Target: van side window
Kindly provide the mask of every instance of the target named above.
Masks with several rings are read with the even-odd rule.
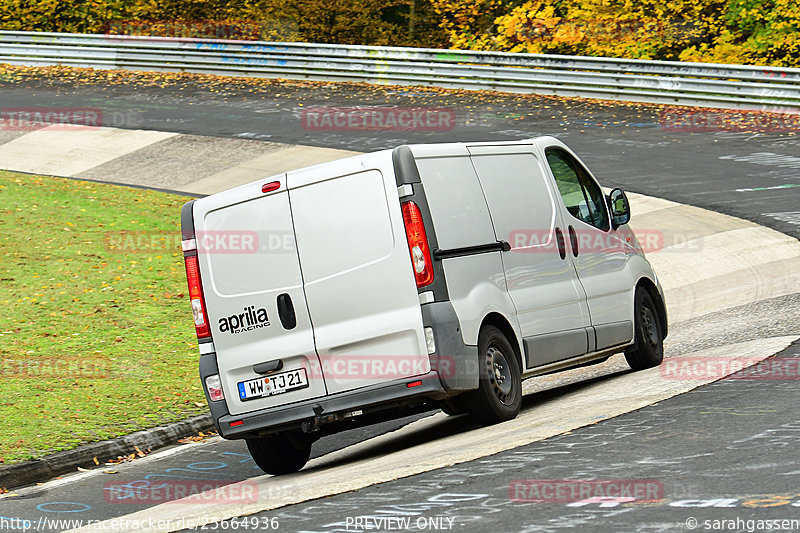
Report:
[[[608,214],[601,189],[582,166],[570,155],[562,150],[556,149],[547,149],[546,154],[547,160],[556,182],[560,194],[569,213],[576,218],[601,230],[608,231],[610,227]]]

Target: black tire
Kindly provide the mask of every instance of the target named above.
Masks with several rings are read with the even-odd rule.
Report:
[[[635,294],[634,309],[635,318],[634,345],[625,352],[625,357],[630,367],[634,370],[641,370],[659,366],[663,360],[663,334],[658,309],[649,293],[645,289],[638,287]]]
[[[464,393],[458,397],[466,410],[479,424],[489,425],[510,420],[516,417],[520,410],[522,397],[521,375],[515,351],[503,332],[494,326],[486,326],[481,331],[478,342],[479,356],[479,384],[478,389]]]
[[[283,433],[279,433],[265,437],[246,439],[248,449],[256,464],[266,473],[274,475],[281,475],[296,472],[303,468],[309,459],[311,450],[311,443],[300,436],[296,437]]]

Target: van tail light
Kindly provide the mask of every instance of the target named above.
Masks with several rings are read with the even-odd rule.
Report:
[[[224,393],[221,386],[221,382],[219,374],[215,374],[210,376],[206,377],[205,382],[206,388],[208,392],[209,397],[211,401],[217,401],[224,400]]]
[[[427,239],[422,217],[418,207],[414,202],[408,201],[401,205],[402,212],[409,249],[417,286],[418,288],[428,285],[433,282],[433,268],[430,250]]]
[[[193,313],[196,332],[198,339],[211,337],[203,295],[197,256],[185,256],[185,266],[189,292],[189,295]]]

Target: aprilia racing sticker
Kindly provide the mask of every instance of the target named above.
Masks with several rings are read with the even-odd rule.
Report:
[[[257,309],[253,306],[247,306],[242,313],[220,318],[218,323],[220,332],[227,332],[234,334],[250,331],[270,325],[266,309],[262,308]]]

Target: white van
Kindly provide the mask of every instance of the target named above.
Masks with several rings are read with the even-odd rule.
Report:
[[[185,204],[182,213],[182,235],[190,297],[200,349],[200,374],[218,433],[228,439],[245,439],[255,462],[267,473],[280,474],[300,470],[309,458],[312,442],[321,436],[438,407],[451,414],[467,412],[483,425],[514,419],[521,407],[521,379],[602,361],[622,351],[633,370],[660,365],[668,317],[658,279],[627,223],[631,214],[625,194],[616,188],[607,195],[579,158],[557,138],[543,137],[527,141],[409,145],[345,159],[277,175]]]

